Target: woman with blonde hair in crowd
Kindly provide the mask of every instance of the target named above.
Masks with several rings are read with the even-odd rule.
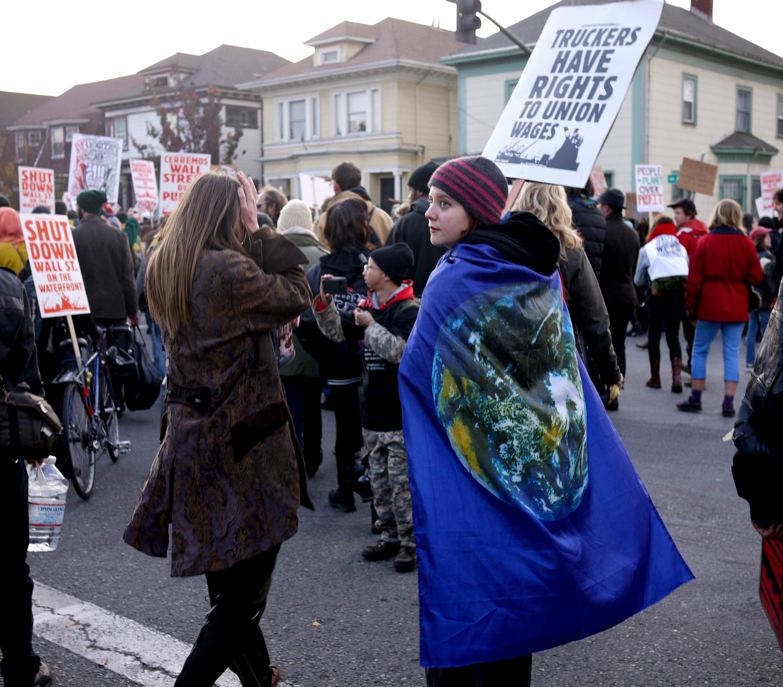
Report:
[[[259,627],[280,545],[296,533],[298,505],[308,505],[303,464],[297,451],[277,367],[277,353],[270,333],[310,307],[310,291],[301,265],[307,262],[301,251],[269,228],[259,229],[256,216],[256,192],[251,180],[241,174],[211,173],[196,179],[166,224],[166,231],[147,268],[145,288],[151,314],[163,329],[168,358],[167,408],[168,428],[123,540],[148,555],[166,557],[169,543],[168,528],[171,524],[173,576],[206,575],[211,610],[176,683],[177,687],[212,685],[228,667],[237,674],[243,686],[266,687],[279,681],[279,671],[271,665],[263,635]]]
[[[691,371],[692,391],[688,399],[676,406],[683,412],[701,412],[701,396],[705,385],[709,347],[719,330],[721,334],[723,352],[725,393],[722,406],[723,417],[735,416],[734,401],[739,375],[739,346],[744,325],[748,320],[749,288],[763,281],[764,275],[753,243],[742,230],[742,209],[736,201],[724,198],[715,206],[709,225],[709,233],[700,238],[690,256],[689,270],[686,285],[686,313],[689,319],[696,322]]]
[[[616,409],[617,393],[622,386],[623,381],[612,342],[609,324],[609,317],[597,279],[583,247],[583,240],[572,224],[572,212],[563,186],[526,181],[512,209],[530,212],[543,222],[558,239],[561,247],[558,265],[569,310],[576,332],[577,344],[585,362],[590,358],[595,364],[601,383],[610,389],[615,388],[609,401],[612,409]]]

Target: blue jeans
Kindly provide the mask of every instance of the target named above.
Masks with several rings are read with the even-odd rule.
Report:
[[[158,371],[163,378],[166,374],[165,353],[163,347],[163,340],[161,330],[159,326],[153,319],[149,312],[145,312],[145,317],[147,322],[149,335],[152,349],[154,363]]]
[[[693,348],[692,363],[692,379],[706,380],[706,371],[707,357],[711,343],[720,330],[722,335],[724,371],[724,382],[739,382],[739,347],[744,323],[728,323],[699,320],[696,325]]]
[[[772,310],[766,309],[761,309],[749,313],[748,331],[746,341],[746,362],[748,366],[754,365],[756,354],[757,336],[759,332],[763,338]]]

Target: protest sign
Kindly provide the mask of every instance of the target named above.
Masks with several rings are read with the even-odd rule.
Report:
[[[773,196],[775,192],[783,188],[783,170],[774,170],[760,174],[761,190],[761,207],[757,206],[759,217],[764,216],[775,217],[775,210],[772,201]]]
[[[103,190],[106,194],[109,202],[116,203],[118,198],[122,150],[122,139],[78,134],[73,134],[69,169],[68,194],[75,199],[81,191],[91,189]]]
[[[590,178],[593,188],[593,195],[597,197],[605,191],[609,187],[602,169],[599,165],[591,169]]]
[[[19,166],[18,171],[19,193],[19,213],[29,213],[37,206],[46,206],[50,212],[54,212],[55,194],[54,170],[50,169],[24,166]]]
[[[772,214],[766,210],[765,200],[763,196],[755,199],[755,205],[758,218],[766,216],[772,216]]]
[[[677,185],[678,189],[688,190],[696,193],[700,193],[711,196],[713,194],[718,171],[718,166],[687,158],[683,158],[680,168],[680,174]]]
[[[663,0],[640,0],[594,5],[560,7],[552,11],[523,72],[483,152],[484,156],[496,162],[506,176],[576,187],[584,186],[623,101],[637,65],[657,26],[663,7]]]
[[[210,171],[212,162],[210,154],[197,154],[181,152],[165,153],[161,156],[160,179],[160,210],[163,215],[171,214],[192,182],[200,176]]]
[[[88,314],[90,310],[68,218],[59,215],[21,214],[20,218],[39,305],[42,318],[70,315]]]
[[[135,198],[135,207],[138,212],[145,212],[154,213],[158,203],[158,192],[154,165],[152,161],[146,160],[130,160],[130,167]]]
[[[664,195],[664,187],[662,166],[658,165],[635,165],[636,195],[636,211],[640,213],[649,212],[661,212],[665,210]]]
[[[320,208],[325,200],[335,194],[329,181],[322,177],[313,176],[303,173],[299,173],[300,193],[300,198],[310,207]]]

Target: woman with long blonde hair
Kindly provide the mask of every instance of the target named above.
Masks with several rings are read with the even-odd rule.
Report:
[[[310,291],[300,265],[307,262],[301,251],[269,228],[259,229],[256,214],[256,192],[252,181],[242,174],[211,173],[196,179],[168,220],[163,238],[147,266],[145,289],[151,313],[162,328],[169,361],[167,383],[167,430],[124,538],[127,543],[149,555],[166,557],[171,526],[173,576],[205,575],[212,608],[176,683],[177,687],[212,685],[228,667],[239,676],[242,685],[268,687],[279,680],[279,671],[273,667],[259,626],[280,545],[296,532],[298,505],[311,505],[306,493],[303,463],[298,459],[278,371],[273,332],[310,307]]]
[[[605,305],[598,281],[583,248],[583,240],[572,224],[572,212],[563,186],[526,181],[513,207],[514,211],[528,211],[541,220],[560,241],[561,248],[559,268],[570,314],[576,331],[577,342],[596,386],[609,388],[616,387],[616,391],[610,393],[615,397],[605,398],[606,409],[615,410],[619,408],[616,393],[622,387],[623,377],[619,368],[610,333],[608,312]]]

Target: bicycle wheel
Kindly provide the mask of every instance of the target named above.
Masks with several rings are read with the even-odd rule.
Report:
[[[96,453],[93,441],[92,433],[92,419],[88,411],[87,403],[82,394],[82,389],[77,383],[67,385],[63,393],[63,411],[62,424],[68,451],[71,471],[70,477],[76,493],[84,500],[88,500],[94,485]]]
[[[111,382],[106,368],[102,368],[101,373],[100,399],[101,411],[100,415],[104,433],[103,441],[101,443],[112,461],[117,462],[119,455],[119,415],[116,402],[113,394]]]

